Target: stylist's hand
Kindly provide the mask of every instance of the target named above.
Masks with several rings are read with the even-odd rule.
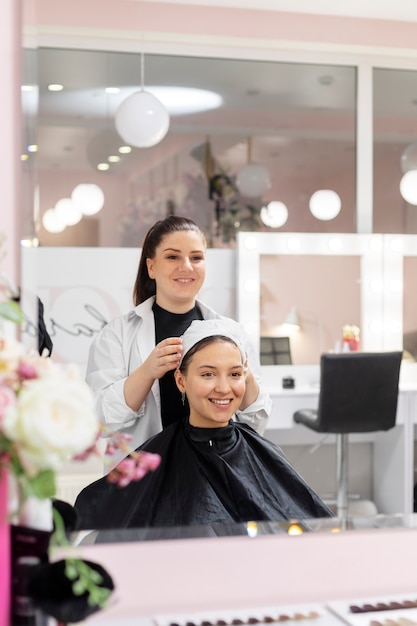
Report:
[[[160,379],[169,371],[177,368],[179,364],[182,352],[182,339],[179,337],[172,337],[164,340],[157,344],[144,363],[149,374],[154,379]]]

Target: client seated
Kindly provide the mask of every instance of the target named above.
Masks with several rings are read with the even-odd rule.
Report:
[[[246,356],[240,337],[239,325],[219,320],[193,321],[182,337],[183,350],[181,363],[175,373],[177,387],[189,404],[189,419],[172,424],[138,448],[161,455],[160,466],[141,480],[122,487],[111,483],[104,477],[85,487],[78,496],[75,505],[83,529],[177,526],[243,522],[247,521],[303,519],[332,516],[332,513],[289,463],[280,449],[247,425],[236,422],[233,417],[241,402],[245,392]]]

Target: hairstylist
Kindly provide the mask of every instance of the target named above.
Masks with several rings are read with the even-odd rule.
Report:
[[[148,232],[145,237],[134,289],[134,310],[108,323],[96,337],[91,346],[87,368],[87,381],[95,395],[98,414],[111,431],[117,430],[132,435],[130,446],[134,449],[173,422],[184,418],[188,413],[188,407],[184,406],[174,379],[174,372],[178,365],[182,354],[181,336],[193,320],[211,319],[223,317],[195,298],[204,283],[206,266],[205,257],[206,244],[204,234],[193,221],[183,217],[172,216],[157,222]],[[237,421],[244,422],[263,435],[271,407],[271,399],[261,386],[259,358],[242,328],[248,360],[246,379],[246,390],[236,416]],[[115,465],[124,454],[115,454],[111,464]]]

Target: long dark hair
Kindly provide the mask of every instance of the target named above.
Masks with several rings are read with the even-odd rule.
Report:
[[[149,277],[146,260],[149,258],[154,259],[156,250],[166,236],[172,233],[182,231],[193,231],[201,236],[204,245],[206,245],[206,239],[204,234],[197,224],[190,219],[183,217],[172,215],[157,222],[150,228],[145,237],[143,243],[141,256],[133,291],[133,298],[135,306],[143,302],[150,297],[156,294],[156,285],[155,280]]]

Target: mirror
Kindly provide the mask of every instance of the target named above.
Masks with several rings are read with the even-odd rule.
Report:
[[[334,235],[293,233],[289,234],[259,233],[240,233],[238,237],[238,317],[257,346],[262,335],[285,336],[289,330],[282,327],[291,308],[296,307],[301,329],[290,337],[293,364],[301,365],[318,364],[320,352],[334,349],[342,337],[342,329],[345,324],[360,326],[361,334],[361,349],[366,350],[382,349],[383,340],[382,325],[383,310],[382,305],[382,236],[372,235]],[[335,293],[342,293],[343,297],[334,298]]]
[[[351,285],[350,297],[355,298],[354,315],[359,313],[362,346],[378,349],[397,343],[399,335],[398,324],[387,331],[383,321],[400,299],[387,299],[379,288],[383,281],[381,248],[386,253],[379,236],[353,235],[355,227],[355,162],[356,68],[321,64],[195,57],[158,53],[146,54],[146,76],[150,83],[169,78],[183,84],[187,76],[191,85],[219,90],[225,98],[225,106],[210,112],[173,116],[169,136],[161,145],[146,151],[133,150],[129,159],[117,163],[111,172],[98,172],[87,157],[87,143],[111,127],[116,104],[103,90],[120,74],[123,88],[138,85],[139,55],[131,53],[44,48],[29,51],[33,59],[26,64],[28,78],[39,85],[39,110],[25,109],[25,117],[36,123],[37,140],[42,148],[37,154],[25,151],[34,142],[28,129],[23,162],[27,198],[24,221],[28,236],[39,236],[42,247],[105,246],[136,248],[149,225],[173,207],[195,219],[211,233],[211,245],[219,247],[235,247],[236,229],[249,231],[244,247],[238,242],[238,317],[243,320],[255,343],[259,340],[261,325],[260,265],[277,253],[292,262],[299,253],[305,259],[331,262],[330,256],[352,261],[350,274],[360,277],[360,287]],[[208,197],[207,164],[204,157],[208,137],[216,163],[235,177],[248,160],[248,133],[252,139],[252,158],[266,165],[273,177],[271,190],[256,205],[257,211],[268,200],[283,200],[289,208],[288,221],[280,228],[257,223],[259,230],[252,241],[253,220],[242,223],[230,211],[221,229],[217,231],[215,205]],[[99,216],[86,217],[81,225],[68,226],[63,233],[47,233],[40,222],[44,212],[70,193],[75,185],[86,180],[98,183],[105,190],[106,204]],[[333,186],[336,180],[344,209],[336,219],[327,222],[316,220],[308,210],[308,199],[319,186]],[[387,232],[386,216],[393,232],[403,232],[399,212],[391,211],[384,196],[381,200],[381,232]],[[297,232],[345,233],[333,238],[342,241],[342,249],[329,247],[332,238],[314,234],[310,240],[301,234],[304,248],[287,248]],[[50,93],[45,89],[58,69],[66,86],[63,94]],[[86,333],[100,319],[77,320]],[[71,79],[67,71],[74,67],[84,68]],[[63,288],[61,272],[53,288],[59,291]],[[264,235],[284,236],[288,239],[258,239]],[[87,112],[84,106],[87,101],[95,103]],[[43,289],[40,273],[35,284]],[[108,302],[109,315],[116,311]],[[105,159],[113,155],[103,151]],[[326,343],[332,344],[335,334]],[[121,69],[129,70],[127,77]]]
[[[260,208],[271,201],[282,201],[288,208],[288,218],[281,230],[354,232],[356,97],[356,68],[349,66],[279,62],[241,58],[220,58],[148,53],[144,55],[146,87],[199,89],[198,95],[212,94],[212,100],[200,103],[200,110],[186,110],[166,100],[170,115],[170,127],[165,139],[153,147],[142,149],[124,144],[115,128],[115,117],[119,104],[140,85],[140,54],[127,52],[39,47],[25,50],[25,83],[39,90],[23,92],[23,107],[26,119],[33,114],[33,103],[36,107],[36,153],[28,150],[34,139],[28,132],[22,156],[26,178],[35,170],[38,203],[26,217],[24,230],[37,236],[42,246],[80,246],[137,247],[151,224],[171,211],[192,217],[206,230],[212,247],[233,246],[237,230],[277,230],[260,220]],[[47,232],[42,220],[46,211],[71,194],[76,185],[88,182],[98,184],[104,192],[105,202],[101,211],[57,232]],[[318,221],[308,209],[309,197],[322,187],[335,189],[341,198],[343,209],[332,221]],[[240,178],[240,191],[237,185],[238,175],[250,161],[266,168],[271,184],[253,196]],[[210,182],[216,174],[226,176],[230,183],[220,194],[210,191]],[[47,86],[58,82],[64,86],[61,92],[50,91]],[[180,101],[191,105],[191,95],[181,95]],[[84,68],[82,72],[73,72],[74,67]]]

